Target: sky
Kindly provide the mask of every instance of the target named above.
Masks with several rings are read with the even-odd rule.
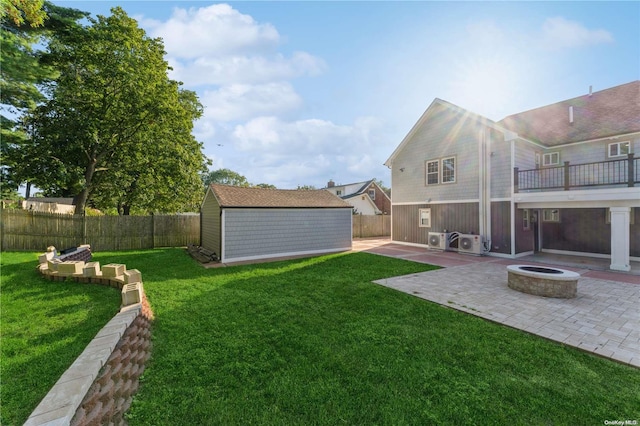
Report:
[[[375,178],[390,186],[390,172],[383,164],[436,97],[496,121],[509,115],[589,93],[590,85],[596,91],[640,79],[640,2],[437,2],[335,1],[321,2],[273,1],[216,3],[204,1],[53,1],[56,4],[108,16],[112,7],[121,6],[150,36],[163,38],[171,78],[184,82],[183,88],[195,91],[205,108],[203,117],[195,123],[194,134],[203,145],[205,154],[212,162],[211,170],[228,168],[246,177],[251,184],[268,183],[285,190],[307,185],[322,189],[330,179],[341,185]]]

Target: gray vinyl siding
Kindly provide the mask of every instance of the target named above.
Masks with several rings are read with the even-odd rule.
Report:
[[[511,203],[507,201],[508,202],[491,202],[491,251],[496,253],[509,254],[511,253],[511,228],[510,209]]]
[[[406,144],[393,161],[392,172],[392,183],[393,187],[392,198],[392,203],[418,202],[429,199],[440,201],[449,200],[466,200],[478,198],[478,147],[479,133],[482,128],[476,121],[465,119],[463,115],[442,106],[436,106],[427,119]],[[426,161],[445,158],[445,157],[456,156],[456,183],[426,185]]]
[[[392,206],[392,213],[393,217],[392,226],[392,235],[394,241],[428,245],[428,236],[429,232],[455,231],[462,233],[468,233],[479,234],[479,207],[478,203],[452,203],[450,204],[396,205]],[[431,228],[419,227],[419,210],[425,208],[431,208]]]
[[[606,208],[595,208],[591,209],[560,209],[560,223],[542,222],[542,248],[590,253],[611,254],[611,225],[605,222]],[[630,228],[630,256],[640,256],[640,208],[634,208],[635,222]]]
[[[503,134],[492,129],[491,134],[491,148],[490,165],[491,187],[491,198],[507,198],[511,196],[511,179],[513,172],[511,166],[511,142],[505,142]]]
[[[541,153],[546,152],[542,148],[531,143],[520,140],[516,140],[515,143],[515,155],[514,153],[515,167],[519,167],[519,170],[530,170],[536,168],[535,159],[535,153]]]
[[[201,246],[206,249],[215,252],[219,257],[221,254],[221,230],[220,207],[214,195],[209,190],[202,205],[201,214]]]
[[[622,157],[609,158],[607,152],[609,143],[629,141],[631,146],[631,151],[635,153],[640,153],[640,138],[629,138],[622,137],[612,140],[590,142],[547,149],[543,152],[560,152],[560,162],[568,161],[572,164],[598,162],[621,158]]]
[[[225,260],[231,260],[235,258],[274,257],[280,254],[288,254],[315,251],[329,251],[347,248],[351,247],[351,222],[352,216],[351,209],[342,208],[338,209],[327,208],[319,209],[238,209],[225,209]]]

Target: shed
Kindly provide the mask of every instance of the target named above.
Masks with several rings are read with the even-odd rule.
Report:
[[[201,208],[201,247],[216,253],[222,262],[232,262],[288,256],[317,254],[350,250],[352,246],[352,207],[338,197],[324,190],[287,190],[239,187],[216,184],[211,184],[207,189]]]

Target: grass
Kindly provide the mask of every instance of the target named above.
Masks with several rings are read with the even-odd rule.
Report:
[[[125,254],[117,260],[142,270],[146,289],[155,313],[153,356],[129,414],[130,425],[187,424],[482,424],[603,424],[605,419],[640,419],[640,371],[447,308],[371,283],[375,279],[425,271],[429,266],[363,253],[334,255],[276,263],[204,270],[179,250],[160,250]]]
[[[425,265],[363,253],[333,255],[283,262],[204,270],[179,249],[130,252],[98,253],[93,257],[102,263],[117,262],[142,271],[145,288],[156,317],[153,330],[153,354],[128,416],[130,425],[197,424],[395,424],[603,424],[604,420],[640,419],[640,371],[632,368],[499,325],[371,283],[375,279],[419,272],[430,268]]]
[[[46,281],[36,271],[37,255],[33,253],[2,252],[0,256],[1,261],[0,316],[0,425],[15,425],[22,424],[62,374],[72,363],[96,334],[119,310],[120,295],[111,288],[96,285]]]

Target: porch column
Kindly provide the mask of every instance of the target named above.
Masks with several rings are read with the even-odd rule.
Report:
[[[610,207],[611,219],[611,263],[610,270],[630,271],[630,207]]]

